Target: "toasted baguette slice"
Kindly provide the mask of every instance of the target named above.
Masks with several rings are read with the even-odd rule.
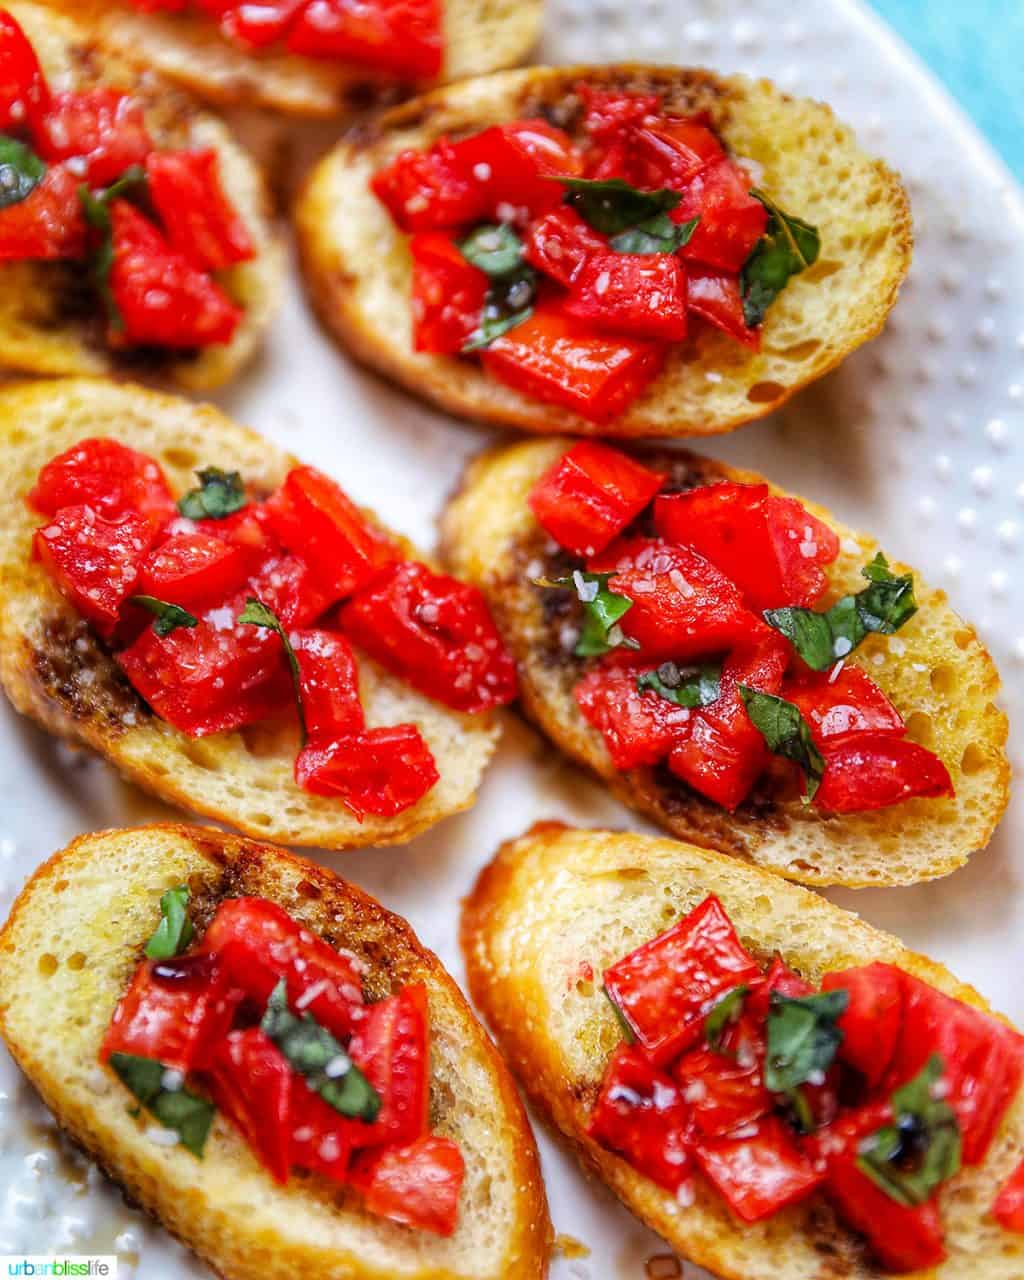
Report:
[[[452,979],[405,922],[340,877],[276,848],[207,829],[162,825],[83,836],[44,865],[24,888],[0,937],[0,1035],[59,1123],[133,1198],[230,1280],[450,1280],[534,1280],[545,1274],[550,1229],[534,1139],[507,1069]],[[395,1225],[363,1211],[356,1196],[314,1175],[295,1174],[283,1188],[273,1183],[239,1133],[218,1113],[201,1162],[181,1147],[156,1146],[145,1134],[154,1121],[139,1113],[129,1092],[97,1064],[100,1045],[114,1010],[159,918],[158,898],[167,886],[184,882],[190,886],[192,918],[204,929],[222,898],[254,894],[274,901],[329,944],[354,953],[364,963],[367,998],[380,999],[410,981],[427,983],[431,1040],[430,1126],[459,1143],[467,1167],[456,1232],[450,1240]]]
[[[810,982],[818,983],[825,972],[877,961],[892,963],[965,1003],[990,1011],[984,999],[942,967],[811,892],[692,845],[627,833],[577,830],[541,823],[517,841],[506,843],[482,873],[464,907],[461,934],[472,998],[488,1021],[507,1060],[538,1108],[567,1136],[584,1162],[644,1221],[686,1257],[731,1280],[875,1280],[882,1274],[820,1196],[757,1225],[742,1226],[711,1187],[699,1180],[695,1204],[689,1209],[585,1134],[608,1057],[622,1035],[601,990],[601,974],[610,964],[662,931],[713,893],[720,898],[746,946],[766,963],[777,951]],[[928,1280],[1018,1280],[1024,1272],[1024,1238],[1002,1231],[989,1212],[998,1188],[1024,1155],[1024,1090],[1013,1105],[983,1166],[964,1170],[941,1194],[950,1258]]]
[[[620,436],[684,436],[720,433],[767,414],[880,330],[909,266],[912,240],[908,201],[895,173],[860,150],[851,132],[822,104],[788,98],[765,81],[719,77],[707,72],[625,64],[611,67],[534,68],[479,78],[441,89],[382,114],[341,142],[317,167],[296,207],[296,223],[308,290],[325,325],[354,356],[447,410],[467,418],[547,434],[566,432]],[[819,262],[791,282],[769,310],[760,355],[711,328],[673,349],[661,375],[621,417],[598,426],[566,410],[529,398],[489,377],[475,361],[413,351],[410,300],[411,263],[406,238],[367,186],[370,176],[404,149],[427,147],[444,133],[456,136],[522,117],[543,115],[571,131],[579,130],[580,100],[574,88],[582,80],[594,85],[662,94],[666,109],[675,115],[706,112],[731,152],[764,168],[760,184],[784,208],[820,227],[823,248]]]
[[[411,87],[368,68],[295,56],[275,50],[249,53],[221,34],[215,21],[202,15],[141,13],[124,0],[43,0],[89,24],[106,46],[141,59],[167,78],[212,101],[226,105],[266,107],[297,116],[321,118],[349,115],[373,105],[394,101]],[[543,0],[443,0],[445,61],[441,80],[448,81],[516,65],[524,60],[539,36]]]
[[[268,494],[297,462],[261,437],[232,423],[217,410],[135,387],[86,379],[20,385],[0,394],[0,478],[0,680],[14,706],[56,735],[97,749],[130,780],[172,804],[217,819],[248,834],[331,848],[404,842],[445,817],[471,805],[500,731],[493,715],[461,715],[420,694],[360,654],[361,695],[369,725],[416,722],[435,757],[441,780],[415,805],[392,819],[367,816],[361,825],[339,800],[312,795],[296,786],[292,773],[298,741],[295,725],[261,725],[193,740],[154,715],[125,679],[110,654],[32,556],[32,536],[42,519],[24,500],[42,465],[78,440],[95,435],[110,436],[154,457],[162,464],[175,494],[192,488],[194,468],[208,464],[239,470],[253,494]]]
[[[849,659],[865,668],[907,719],[910,737],[935,752],[949,769],[956,791],[955,799],[915,800],[875,812],[829,817],[795,799],[785,804],[761,788],[732,815],[692,790],[664,768],[641,768],[623,773],[614,768],[600,734],[583,720],[572,693],[585,663],[573,656],[575,614],[566,592],[556,599],[570,611],[553,607],[553,593],[531,585],[552,561],[552,545],[526,505],[531,486],[572,442],[560,440],[524,443],[486,452],[472,464],[443,518],[443,548],[453,570],[483,588],[501,632],[518,662],[522,708],[563,751],[598,774],[624,803],[655,820],[676,836],[734,855],[804,884],[857,886],[913,883],[949,874],[987,843],[1008,801],[1007,718],[993,703],[1001,685],[993,662],[974,630],[948,606],[944,593],[915,580],[920,610],[893,640],[873,635]],[[880,549],[874,539],[845,527],[818,505],[806,501],[808,509],[835,529],[841,541],[840,557],[830,569],[826,604],[865,586],[858,570]],[[637,455],[669,475],[672,486],[685,489],[724,478],[758,484],[764,478],[684,451],[646,451]]]
[[[260,170],[217,117],[200,110],[193,99],[161,82],[128,57],[101,51],[85,28],[42,5],[17,1],[7,6],[33,44],[48,79],[55,88],[85,90],[104,85],[128,91],[144,105],[149,131],[158,145],[174,148],[213,148],[218,152],[223,189],[245,222],[257,251],[257,257],[217,275],[227,292],[247,313],[229,344],[208,347],[200,353],[113,351],[106,345],[104,313],[90,286],[83,294],[84,273],[81,265],[56,262],[10,262],[0,264],[0,369],[45,375],[78,375],[153,372],[192,390],[212,389],[229,381],[252,356],[277,304],[284,273],[283,248],[271,224],[268,198]]]

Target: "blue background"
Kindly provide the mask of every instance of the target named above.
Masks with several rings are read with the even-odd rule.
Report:
[[[874,8],[887,20],[952,92],[1018,177],[1024,177],[1024,0],[870,0]]]

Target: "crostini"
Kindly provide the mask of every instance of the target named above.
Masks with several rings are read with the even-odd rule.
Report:
[[[948,874],[986,844],[1008,801],[1007,720],[995,704],[999,675],[973,629],[907,567],[888,563],[874,539],[843,526],[820,507],[783,494],[758,476],[683,451],[631,450],[562,439],[497,448],[475,460],[443,518],[443,545],[452,571],[481,587],[518,666],[523,709],[562,750],[597,773],[620,799],[677,835],[805,883],[857,886],[912,883]]]
[[[626,833],[573,830],[546,823],[499,850],[465,903],[461,932],[472,997],[496,1035],[499,1046],[538,1108],[567,1136],[585,1162],[631,1209],[684,1256],[731,1280],[874,1280],[911,1271],[940,1280],[1017,1280],[1024,1271],[1024,1216],[1020,1208],[1024,1149],[1024,1038],[991,1012],[982,998],[943,968],[805,889],[691,845]]]
[[[214,410],[131,386],[74,379],[20,386],[0,394],[3,494],[0,500],[0,678],[13,705],[54,734],[97,750],[131,780],[164,799],[253,835],[333,848],[403,841],[472,803],[499,733],[493,710],[515,696],[515,671],[478,590],[429,568],[320,471],[303,466]]]
[[[790,99],[767,83],[699,71],[627,65],[522,70],[468,80],[392,109],[352,132],[317,166],[296,206],[296,222],[308,291],[326,326],[354,356],[449,411],[476,420],[543,433],[681,436],[720,433],[768,413],[880,330],[910,264],[911,232],[907,198],[895,174],[859,149],[850,131],[822,104]]]
[[[150,372],[194,390],[225,384],[251,358],[275,308],[283,274],[283,250],[272,228],[261,173],[221,122],[126,58],[100,50],[87,29],[39,4],[13,3],[0,10],[0,350],[0,369],[45,375]]]
[[[0,1035],[59,1123],[134,1200],[229,1280],[290,1280],[299,1273],[320,1280],[538,1280],[545,1275],[550,1229],[534,1139],[506,1067],[453,981],[404,920],[333,874],[274,847],[203,828],[163,825],[84,836],[46,862],[23,889],[0,936]]]
[[[358,0],[219,0],[214,5],[205,0],[45,0],[90,25],[105,44],[145,61],[161,74],[218,104],[264,107],[299,116],[324,118],[352,114],[373,105],[392,102],[413,88],[513,66],[524,60],[539,36],[543,0]]]

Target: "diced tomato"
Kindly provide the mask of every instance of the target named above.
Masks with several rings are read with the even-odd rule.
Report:
[[[315,468],[304,466],[292,469],[282,485],[265,504],[266,519],[271,530],[288,549],[305,560],[313,572],[319,587],[335,600],[347,596],[370,580],[380,568],[398,558],[398,549],[369,522],[334,481]]]
[[[689,1148],[691,1127],[688,1110],[680,1090],[670,1077],[658,1070],[634,1047],[623,1045],[616,1050],[607,1067],[588,1127],[587,1134],[602,1145],[622,1155],[641,1173],[669,1191],[676,1192],[691,1176]]]
[[[456,1143],[450,1139],[431,1134],[405,1147],[390,1147],[361,1154],[353,1164],[350,1177],[351,1184],[363,1193],[365,1208],[372,1214],[445,1237],[453,1235],[457,1224],[459,1200],[465,1172],[464,1160]]]
[[[371,5],[362,0],[312,0],[301,11],[287,36],[286,45],[291,52],[315,59],[338,59],[409,80],[435,79],[441,73],[444,54],[441,0],[374,0]]]
[[[846,990],[849,996],[849,1006],[837,1024],[844,1035],[838,1056],[863,1075],[868,1086],[873,1088],[881,1082],[889,1069],[901,1031],[905,974],[895,966],[880,962],[875,962],[867,966],[826,974],[821,983],[823,991]]]
[[[254,245],[244,222],[224,193],[220,178],[219,159],[215,149],[197,151],[163,151],[150,154],[146,163],[149,192],[172,248],[189,258],[196,266],[208,271],[221,270],[255,257]]]
[[[933,1054],[939,1054],[944,1065],[945,1099],[955,1111],[961,1127],[963,1164],[974,1165],[983,1161],[1005,1113],[1024,1080],[1024,1037],[992,1016],[944,994],[923,981],[904,974],[903,1016],[899,1041],[885,1082],[890,1091],[918,1075]]]
[[[214,602],[234,593],[243,585],[247,577],[245,559],[240,548],[203,532],[174,534],[150,553],[141,567],[138,583],[139,592],[186,607]]]
[[[483,367],[496,379],[536,399],[566,407],[589,421],[603,423],[624,412],[660,372],[666,351],[662,344],[613,336],[597,334],[568,315],[559,303],[548,302],[538,305],[528,319],[494,340],[482,354]]]
[[[745,317],[738,275],[713,270],[696,263],[687,263],[687,303],[688,309],[754,351],[759,351],[761,346],[761,329],[748,327]]]
[[[360,822],[367,813],[377,816],[391,817],[409,808],[421,799],[439,780],[435,759],[416,724],[400,724],[372,729],[337,739],[310,743],[299,753],[295,763],[295,778],[298,785],[315,794],[339,797]]]
[[[366,727],[360,696],[356,660],[345,637],[336,632],[323,630],[308,630],[294,633],[291,640],[299,667],[305,722],[311,738],[334,738],[360,732]]]
[[[122,1053],[157,1060],[166,1067],[186,1072],[208,1067],[213,1050],[228,1032],[242,993],[230,983],[227,973],[214,957],[189,955],[162,961],[142,961],[117,1006],[100,1050],[100,1061],[106,1061],[112,1053]]]
[[[608,253],[608,240],[595,230],[570,206],[561,205],[531,223],[523,239],[523,256],[526,261],[562,285],[569,287],[588,258],[595,254]]]
[[[809,607],[823,591],[827,581],[821,568],[835,560],[839,551],[839,540],[832,530],[810,514],[797,500],[773,498],[766,485],[749,485],[725,481],[658,498],[655,507],[655,525],[665,540],[690,546],[701,553],[741,588],[750,607],[759,611],[788,604]]]
[[[745,610],[739,590],[714,565],[693,550],[654,539],[637,537],[618,540],[587,565],[589,571],[612,573],[607,589],[634,602],[620,622],[624,634],[638,642],[643,657],[684,661],[721,652],[742,641],[758,621]]]
[[[798,707],[808,724],[815,741],[820,745],[827,740],[851,733],[872,732],[903,736],[906,728],[902,717],[883,692],[861,667],[846,664],[835,677],[828,673],[802,675],[783,689],[782,696]]]
[[[16,19],[7,10],[0,10],[0,131],[17,131],[24,128],[33,129],[49,105],[50,94],[36,54]]]
[[[65,506],[88,505],[98,514],[109,520],[130,513],[146,517],[156,529],[176,517],[177,511],[163,472],[157,461],[113,439],[92,437],[81,441],[52,459],[41,469],[35,485],[26,498],[36,510],[51,516]]]
[[[756,1022],[763,1022],[767,1016],[770,1005],[770,997],[774,993],[791,998],[799,998],[813,993],[814,987],[787,965],[780,955],[776,952],[762,983],[753,988],[746,1002],[746,1011]]]
[[[653,765],[666,757],[672,748],[690,733],[693,713],[651,690],[640,691],[637,686],[638,676],[652,669],[650,663],[623,662],[617,655],[610,655],[591,667],[573,688],[576,701],[585,720],[600,731],[615,768],[627,771],[641,765]]]
[[[740,1127],[753,1123],[772,1110],[774,1103],[771,1095],[763,1085],[761,1064],[757,1061],[746,1061],[742,1064],[734,1058],[707,1048],[697,1047],[684,1055],[672,1066],[672,1074],[680,1086],[684,1100],[689,1104],[694,1124],[704,1138],[721,1137]]]
[[[755,960],[743,947],[732,924],[717,897],[711,896],[667,931],[633,951],[604,972],[605,987],[631,1027],[644,1051],[658,1064],[665,1063],[693,1044],[700,1034],[708,1004],[735,987],[761,976]]]
[[[478,712],[511,702],[516,694],[516,667],[500,636],[479,589],[445,575],[437,574],[419,562],[402,561],[383,569],[373,582],[359,591],[339,612],[340,625],[358,647],[419,691],[463,712]]]
[[[109,186],[132,165],[143,165],[154,146],[146,128],[144,112],[140,102],[126,94],[110,88],[97,88],[82,92],[61,92],[53,94],[48,108],[34,131],[35,146],[42,158],[50,163],[72,161],[85,163],[79,178],[95,188]]]
[[[409,150],[403,152],[389,165],[375,174],[371,181],[371,189],[387,208],[398,227],[408,233],[450,229],[483,220],[487,214],[489,205],[484,185],[471,173],[466,173],[457,162],[455,148],[447,138],[442,138],[427,151]]]
[[[752,182],[729,158],[723,157],[708,164],[691,178],[684,202],[671,215],[680,222],[699,215],[700,220],[683,252],[684,257],[737,274],[767,229],[768,215],[765,205],[749,194]]]
[[[535,484],[529,494],[528,503],[539,523],[564,548],[576,556],[591,557],[603,550],[652,500],[663,484],[665,476],[642,465],[623,452],[597,442],[583,441],[573,446],[554,463]]]
[[[727,1202],[731,1210],[744,1222],[757,1222],[773,1215],[783,1208],[806,1198],[822,1184],[825,1175],[817,1172],[795,1142],[785,1123],[775,1116],[766,1116],[757,1122],[757,1135],[697,1141],[694,1155],[700,1168]]]
[[[349,1055],[360,1068],[381,1099],[381,1109],[374,1123],[351,1122],[346,1132],[354,1148],[362,1148],[414,1142],[426,1134],[428,1125],[429,1079],[429,1055],[427,991],[424,983],[409,984],[396,994],[369,1006],[365,1017],[349,1046]]]
[[[289,1004],[295,1011],[308,1012],[340,1041],[345,1042],[365,1017],[361,982],[355,961],[303,927],[278,905],[257,897],[228,898],[221,903],[202,940],[202,950],[218,956],[235,984],[260,1006],[264,1005],[280,979],[285,978]]]
[[[270,530],[264,504],[250,504],[222,519],[206,519],[194,522],[195,530],[223,540],[239,548],[243,555],[250,572],[255,572],[270,559],[282,552],[282,547]]]
[[[111,522],[100,516],[89,506],[64,507],[34,534],[34,551],[54,580],[58,588],[85,618],[105,636],[112,634],[125,601],[135,589],[140,569],[153,539],[153,531],[146,518],[128,513]]]
[[[199,7],[217,20],[222,33],[229,39],[250,49],[265,48],[284,38],[291,23],[308,0],[244,0],[199,0]]]
[[[24,200],[0,209],[0,261],[47,260],[77,260],[85,256],[87,228],[78,191],[80,181],[63,166],[59,165],[50,168],[42,180]]]
[[[824,741],[821,747],[826,767],[814,801],[819,808],[835,813],[861,812],[890,806],[915,797],[954,796],[954,789],[948,770],[938,757],[910,740],[893,736],[891,732],[869,731]]]
[[[214,1102],[234,1124],[276,1182],[287,1183],[291,1160],[291,1137],[293,1129],[292,1098],[295,1075],[287,1060],[261,1029],[254,1027],[243,1031],[231,1031],[220,1043],[214,1053],[207,1081]]]
[[[352,1122],[341,1115],[306,1084],[300,1076],[293,1080],[291,1099],[291,1113],[292,1129],[289,1147],[289,1165],[316,1172],[338,1183],[346,1183],[351,1152],[348,1137],[348,1130]]]
[[[1024,1234],[1024,1160],[1001,1189],[993,1207],[993,1214],[1002,1227],[1007,1230]]]
[[[686,337],[686,276],[684,267],[677,257],[667,254],[647,254],[603,253],[587,257],[576,274],[565,307],[566,312],[598,330],[669,342],[681,342]]]
[[[458,354],[479,327],[490,283],[486,274],[467,260],[449,236],[436,232],[415,234],[409,244],[413,265],[411,300],[414,350],[446,354]]]
[[[323,615],[335,599],[333,591],[326,590],[305,560],[295,555],[279,554],[268,558],[251,577],[245,596],[253,596],[268,606],[275,614],[285,628],[304,627],[309,626]],[[239,611],[245,602],[239,602]]]
[[[207,273],[196,268],[185,256],[171,249],[157,228],[126,200],[115,200],[111,207],[113,234],[113,258],[109,278],[110,291],[123,323],[123,329],[112,328],[111,340],[121,344],[152,345],[176,349],[189,349],[230,342],[244,315]]]
[[[660,98],[654,94],[647,95],[625,92],[614,89],[599,89],[581,81],[574,90],[584,104],[583,126],[596,142],[612,142],[626,129],[642,123],[646,117],[659,114]]]
[[[647,126],[631,131],[629,148],[629,170],[635,184],[646,189],[669,189],[680,191],[688,189],[693,181],[710,163],[719,161],[725,153],[712,132],[701,124],[663,118]]]
[[[562,203],[564,196],[563,186],[552,178],[559,176],[579,176],[583,169],[583,158],[566,133],[541,119],[523,119],[504,125],[493,126],[454,144],[456,162],[467,176],[476,178],[485,192],[489,212],[502,222],[517,221],[523,224]]]

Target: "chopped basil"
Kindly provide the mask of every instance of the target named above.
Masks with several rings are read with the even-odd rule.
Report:
[[[187,947],[193,936],[193,926],[188,914],[189,890],[186,885],[178,885],[166,891],[160,898],[161,921],[145,946],[145,955],[151,959],[167,959],[178,954]]]
[[[723,1037],[728,1027],[740,1017],[745,999],[749,991],[749,985],[742,984],[729,991],[716,1002],[706,1016],[704,1026],[705,1039],[710,1048],[716,1052],[720,1051]]]
[[[567,190],[566,200],[584,219],[591,226],[605,235],[616,235],[675,208],[683,198],[680,193],[667,189],[650,192],[637,189],[621,179],[599,180],[571,177],[557,178]]]
[[[91,265],[92,274],[108,315],[108,322],[112,330],[119,333],[124,327],[123,318],[110,290],[109,277],[114,258],[113,233],[110,206],[115,199],[122,198],[146,183],[146,172],[140,165],[129,167],[111,186],[94,195],[84,183],[78,186],[78,195],[86,220],[92,228],[100,234],[100,242],[93,255]]]
[[[689,242],[700,220],[699,216],[678,225],[665,213],[659,213],[654,216],[623,232],[611,239],[610,246],[616,253],[646,255],[675,253]]]
[[[147,610],[154,615],[153,631],[164,639],[179,627],[194,628],[198,623],[198,618],[179,606],[161,600],[152,596],[141,594],[130,597],[130,602]]]
[[[285,982],[282,978],[271,995],[259,1027],[275,1044],[294,1069],[304,1077],[308,1087],[319,1094],[325,1102],[344,1116],[372,1123],[380,1111],[382,1099],[337,1040],[307,1012],[298,1018],[288,1008]]]
[[[522,243],[515,229],[506,224],[484,224],[474,229],[458,246],[466,260],[487,274],[491,281],[478,327],[463,346],[462,353],[470,353],[487,347],[498,337],[528,319],[532,312],[537,290],[537,276],[532,267],[522,261]]]
[[[207,467],[196,472],[200,485],[187,493],[178,501],[178,508],[182,515],[193,520],[212,519],[223,519],[240,510],[248,504],[240,473],[236,471],[227,472],[215,467]]]
[[[33,151],[22,143],[4,134],[0,134],[0,210],[24,201],[40,183],[46,174],[46,165]]]
[[[761,692],[740,684],[739,691],[751,721],[762,735],[770,752],[793,761],[803,770],[806,780],[808,801],[813,799],[825,770],[825,761],[812,738],[809,726],[798,708],[793,704],[777,696]]]
[[[521,263],[523,249],[521,239],[513,227],[506,223],[493,224],[481,224],[457,244],[464,258],[490,277],[497,278],[507,276],[518,269]]]
[[[696,708],[709,705],[717,700],[720,695],[721,664],[705,664],[697,666],[680,666],[670,661],[661,664],[657,669],[643,673],[636,678],[638,691],[650,690],[683,708]]]
[[[823,613],[795,606],[769,610],[764,613],[765,621],[789,639],[804,662],[815,670],[823,671],[835,662],[848,656],[871,633],[894,634],[918,611],[912,574],[893,575],[883,553],[878,553],[872,561],[860,571],[870,585],[858,593],[843,598]]]
[[[817,260],[821,245],[819,232],[814,226],[783,211],[762,191],[754,189],[750,193],[768,209],[769,217],[765,232],[745,262],[741,274],[741,289],[745,321],[750,328],[762,324],[768,307],[786,286],[792,276],[800,273]]]
[[[256,626],[274,631],[282,641],[292,678],[300,727],[301,742],[305,746],[308,736],[302,695],[301,676],[298,661],[290,640],[284,628],[272,610],[261,601],[253,597],[248,597],[244,608],[237,618],[239,624]]]
[[[617,647],[638,648],[637,642],[623,635],[618,623],[634,604],[629,598],[607,590],[607,584],[613,573],[598,574],[576,569],[571,576],[560,579],[536,579],[536,585],[551,588],[574,588],[584,609],[584,622],[573,653],[580,657],[599,656]]]
[[[634,1044],[637,1037],[621,1009],[605,986],[602,986],[602,990],[614,1014],[624,1038],[628,1044]]]
[[[849,1005],[849,993],[842,989],[796,998],[772,992],[767,1023],[767,1042],[764,1075],[764,1084],[770,1091],[788,1096],[801,1132],[810,1132],[814,1126],[809,1105],[801,1090],[801,1085],[822,1083],[843,1039],[843,1034],[836,1024]]]
[[[962,1137],[956,1114],[946,1102],[936,1096],[936,1089],[945,1071],[941,1056],[933,1055],[918,1076],[893,1093],[891,1101],[894,1121],[862,1140],[858,1150],[857,1166],[878,1188],[896,1202],[907,1207],[919,1206],[928,1201],[940,1185],[954,1176],[961,1167]]]
[[[184,1088],[168,1089],[164,1083],[169,1071],[158,1061],[134,1055],[114,1052],[110,1056],[110,1065],[120,1079],[145,1108],[157,1118],[162,1126],[178,1133],[181,1145],[201,1159],[215,1112],[213,1104]]]

